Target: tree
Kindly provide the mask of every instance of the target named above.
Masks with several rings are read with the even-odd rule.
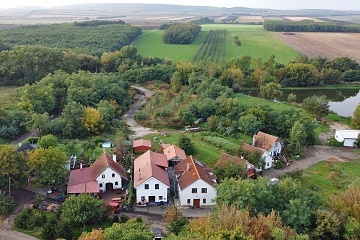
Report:
[[[55,147],[59,144],[58,143],[56,136],[55,136],[51,134],[43,136],[39,139],[38,143],[40,147],[47,149],[50,147]]]
[[[136,239],[140,240],[151,240],[154,238],[154,234],[148,230],[143,222],[136,221],[136,219],[131,219],[133,220],[130,220],[125,223],[114,223],[110,228],[106,228],[104,231],[105,239],[110,240],[116,240],[120,239],[125,240],[132,240]]]
[[[89,132],[93,134],[97,134],[101,133],[101,132],[104,127],[104,125],[102,125],[102,122],[103,118],[99,111],[95,108],[91,107],[86,107],[84,111],[84,115],[81,120],[83,125],[87,130]]]
[[[107,100],[101,100],[97,106],[97,110],[98,110],[102,118],[102,121],[101,125],[103,125],[105,130],[110,130],[111,125],[111,121],[115,118],[115,113],[116,109],[114,105],[113,105]]]
[[[92,231],[90,232],[82,232],[82,233],[78,240],[106,240],[103,229],[92,229]]]
[[[31,115],[31,119],[27,122],[27,124],[30,128],[35,130],[38,137],[40,137],[45,134],[49,133],[50,129],[50,125],[51,119],[48,113],[46,112],[41,114],[35,113]]]
[[[190,155],[194,154],[195,151],[194,146],[190,138],[186,137],[184,134],[180,134],[182,135],[179,135],[179,139],[178,141],[179,147],[185,151],[186,155]]]
[[[352,123],[353,127],[356,129],[360,129],[360,105],[359,103],[355,110],[353,114]]]
[[[111,210],[110,206],[107,203],[88,194],[81,194],[79,195],[72,195],[66,199],[62,206],[60,217],[65,223],[72,224],[77,226],[95,223],[104,220],[108,215]]]
[[[260,87],[260,94],[263,98],[271,100],[273,100],[277,97],[281,96],[282,95],[282,91],[280,90],[281,86],[281,85],[274,82],[272,82],[265,85],[261,86]]]
[[[61,151],[61,149],[57,147],[50,147],[46,149],[41,148],[36,149],[28,154],[28,165],[30,169],[36,176],[36,181],[43,186],[50,186],[55,185],[57,186],[65,183],[67,179],[68,172],[64,166],[68,163],[68,159],[65,153]]]
[[[249,135],[253,135],[264,128],[264,123],[261,121],[255,116],[251,114],[249,114],[239,118],[239,122],[238,123],[240,131],[244,133]]]
[[[327,115],[329,110],[329,99],[328,101],[325,95],[323,95],[319,97],[314,95],[315,96],[308,97],[304,99],[302,103],[302,107],[311,113],[317,116],[318,117],[322,117]]]
[[[5,192],[0,191],[0,216],[5,216],[11,213],[11,212],[14,208],[15,207],[15,203],[12,197],[5,194]]]
[[[84,115],[84,112],[85,108],[82,104],[74,102],[70,102],[65,106],[62,117],[60,117],[64,119],[63,134],[65,136],[71,138],[73,138],[85,136],[86,130],[83,125],[81,121]]]
[[[289,152],[294,156],[303,154],[306,146],[306,140],[307,136],[306,131],[304,125],[299,122],[300,121],[296,121],[290,132],[288,148],[289,148]]]
[[[12,187],[18,187],[22,185],[26,182],[28,175],[27,176],[26,162],[23,154],[17,152],[13,146],[9,145],[0,145],[0,188],[9,185],[9,180]]]
[[[226,161],[219,166],[214,168],[214,172],[220,182],[224,179],[227,178],[232,178],[243,179],[245,176],[245,171],[246,171],[245,167],[238,163],[236,159],[227,159]]]

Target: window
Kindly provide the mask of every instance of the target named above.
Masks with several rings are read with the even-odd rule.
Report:
[[[159,184],[155,184],[155,189],[159,189]]]
[[[197,193],[197,188],[192,188],[192,193]]]
[[[145,189],[149,189],[149,184],[145,184]]]
[[[115,173],[112,173],[112,177],[114,178],[115,177]]]
[[[201,192],[203,193],[207,193],[207,188],[202,188]]]
[[[118,184],[117,180],[115,183],[116,187]]]
[[[163,196],[159,196],[159,200],[163,200]]]
[[[204,203],[206,203],[206,199],[204,197],[203,202]]]
[[[270,166],[270,163],[268,161],[267,166]]]
[[[190,204],[190,199],[187,199],[187,204]]]
[[[105,178],[105,174],[102,174],[102,178]]]
[[[103,186],[102,182],[101,184],[100,182],[99,187],[102,188]]]

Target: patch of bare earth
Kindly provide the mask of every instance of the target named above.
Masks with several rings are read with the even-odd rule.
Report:
[[[339,57],[348,57],[355,60],[355,61],[360,62],[360,33],[345,33],[313,32],[294,32],[294,35],[290,35],[279,32],[272,32],[273,35],[294,49],[302,54],[306,55],[310,57],[317,57],[319,56],[326,57],[329,59],[333,59]]]

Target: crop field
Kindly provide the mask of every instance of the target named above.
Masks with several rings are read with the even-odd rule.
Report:
[[[309,32],[298,32],[293,35],[286,35],[280,32],[271,32],[276,37],[299,52],[310,57],[315,57],[322,56],[327,58],[332,59],[339,57],[348,57],[360,62],[360,33],[323,33],[319,32],[315,33]]]
[[[138,50],[138,53],[144,56],[150,56],[171,59],[176,62],[182,60],[190,62],[199,47],[204,41],[210,30],[226,29],[226,51],[225,55],[226,59],[248,55],[254,58],[259,58],[266,59],[273,54],[276,56],[276,61],[280,63],[286,64],[298,56],[299,53],[279,40],[270,33],[264,30],[262,26],[257,25],[229,24],[211,24],[202,26],[202,31],[192,44],[188,45],[164,44],[162,40],[163,31],[158,30],[147,32],[140,36],[134,45]],[[236,35],[243,44],[240,46],[236,46],[234,39]]]
[[[356,179],[360,178],[360,161],[358,160],[356,161],[334,162],[323,161],[312,166],[304,171],[304,174],[301,180],[302,183],[308,186],[312,187],[316,187],[322,194],[324,199],[331,197],[335,193],[345,190],[346,186],[352,182]]]
[[[198,62],[202,60],[211,60],[215,62],[219,62],[224,59],[225,59],[226,47],[226,31],[225,29],[223,30],[210,30],[210,31],[203,43],[202,42],[198,49],[195,53],[193,57],[192,62]]]
[[[284,17],[284,18],[289,20],[292,21],[305,21],[303,20],[318,22],[324,22],[324,21],[319,19],[308,17]]]
[[[260,22],[264,22],[264,20],[262,16],[240,16],[233,22],[242,23],[248,23],[252,22],[256,23]]]

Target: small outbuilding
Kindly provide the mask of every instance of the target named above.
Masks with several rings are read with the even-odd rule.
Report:
[[[335,133],[335,139],[339,142],[343,142],[343,145],[346,147],[355,147],[357,146],[356,143],[357,142],[360,131],[360,130],[336,130]]]
[[[138,139],[140,140],[134,140],[133,143],[133,150],[137,152],[145,152],[149,150],[151,150],[152,145],[151,142],[151,141],[143,139]]]

